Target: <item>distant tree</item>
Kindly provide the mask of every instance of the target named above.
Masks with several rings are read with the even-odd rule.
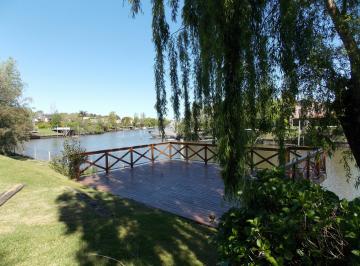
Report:
[[[136,113],[135,112],[133,122],[133,126],[135,126],[135,127],[139,125],[140,120],[138,114]]]
[[[117,124],[116,122],[118,119],[119,118],[117,114],[113,111],[111,112],[110,112],[108,117],[108,121],[110,128],[116,128]]]
[[[50,124],[52,128],[58,127],[62,125],[63,119],[62,115],[60,113],[56,112],[55,113],[51,115],[51,119]]]
[[[144,112],[142,112],[140,116],[140,122],[139,122],[141,127],[144,127],[146,125],[144,123],[146,116]]]
[[[22,96],[24,84],[21,79],[20,74],[16,66],[16,62],[11,58],[0,64],[0,153],[6,154],[14,151],[15,148],[24,141],[28,139],[28,134],[32,127],[31,118],[31,111],[26,107],[26,103],[24,103]]]
[[[157,126],[157,121],[159,121],[155,118],[145,118],[144,121],[144,126],[149,127],[153,127]]]
[[[122,126],[127,127],[131,126],[133,122],[133,118],[129,117],[123,117],[121,120],[121,122]]]
[[[87,112],[85,111],[80,110],[79,113],[79,117],[84,118],[86,115],[87,117]]]
[[[109,124],[104,122],[102,119],[98,119],[95,124],[95,133],[100,133],[107,132],[109,129]]]
[[[36,126],[38,129],[42,129],[49,128],[49,123],[45,122],[41,122],[43,121],[39,122],[36,124]]]

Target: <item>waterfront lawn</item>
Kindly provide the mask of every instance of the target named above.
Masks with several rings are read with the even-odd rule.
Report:
[[[89,188],[85,188],[50,169],[46,163],[37,161],[16,159],[0,156],[0,193],[15,184],[22,183],[26,185],[23,189],[0,208],[0,265],[74,265],[78,264],[105,265],[214,265],[216,260],[214,246],[209,242],[215,231],[188,221],[173,215],[149,208],[129,200],[121,199],[106,193],[99,192]]]
[[[35,135],[44,136],[52,136],[61,135],[56,132],[52,131],[52,129],[50,128],[40,128],[39,130],[38,128],[38,133]]]

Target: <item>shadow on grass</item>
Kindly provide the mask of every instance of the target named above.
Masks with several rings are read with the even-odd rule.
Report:
[[[7,154],[8,157],[15,160],[25,161],[29,160],[33,160],[34,159],[28,156],[15,153],[10,153],[12,154]]]
[[[210,242],[214,230],[184,220],[176,216],[146,207],[130,200],[121,199],[106,193],[90,190],[85,193],[77,190],[69,190],[58,197],[57,201],[59,208],[59,220],[66,225],[66,234],[81,233],[82,242],[77,253],[78,264],[83,265],[195,265],[203,264],[208,265],[216,265],[215,249]]]

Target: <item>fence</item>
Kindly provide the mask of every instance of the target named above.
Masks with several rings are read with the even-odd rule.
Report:
[[[93,151],[82,153],[88,157],[84,164],[79,168],[79,175],[90,174],[99,170],[108,173],[113,170],[125,167],[133,167],[138,165],[165,160],[179,160],[203,162],[205,164],[216,162],[217,152],[217,146],[213,144],[186,142],[164,142],[162,143],[150,144],[112,149]],[[300,177],[309,179],[318,178],[321,174],[325,173],[325,158],[322,150],[306,147],[286,147],[286,162],[285,169],[288,176],[292,178]],[[259,169],[278,167],[279,163],[278,157],[280,152],[278,147],[261,147],[256,147],[247,148],[247,165],[251,171],[255,171]]]
[[[109,171],[123,167],[134,167],[134,166],[157,161],[173,159],[177,160],[196,161],[201,161],[206,164],[209,162],[215,162],[216,153],[215,149],[217,145],[196,143],[178,142],[163,142],[165,143],[160,143],[112,149],[94,151],[82,153],[89,157],[80,169],[80,175],[86,173],[91,167],[95,167],[109,173]]]
[[[293,179],[298,178],[310,179],[311,180],[319,183],[323,181],[326,177],[326,163],[325,165],[326,159],[325,154],[322,149],[317,149],[307,153],[302,156],[298,156],[291,161],[285,164],[285,169],[288,176]]]

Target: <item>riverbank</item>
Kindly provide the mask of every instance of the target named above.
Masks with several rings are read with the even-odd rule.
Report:
[[[22,158],[18,160],[11,158],[0,156],[0,193],[15,184],[25,184],[24,188],[0,208],[0,250],[1,256],[0,265],[76,265],[81,264],[106,265],[117,262],[122,265],[214,265],[216,261],[215,255],[216,251],[209,241],[215,230],[184,220],[177,216],[144,206],[133,201],[120,198],[82,186],[53,171],[46,163]]]
[[[44,130],[39,130],[39,133],[30,133],[30,139],[46,139],[51,138],[68,137],[63,134],[57,133],[53,131],[50,129],[42,129]],[[97,135],[100,135],[113,132],[121,132],[145,130],[154,130],[154,128],[143,129],[141,128],[136,128],[132,129],[119,129],[107,131],[99,132],[85,132],[80,134],[76,134],[72,135],[73,137]]]

